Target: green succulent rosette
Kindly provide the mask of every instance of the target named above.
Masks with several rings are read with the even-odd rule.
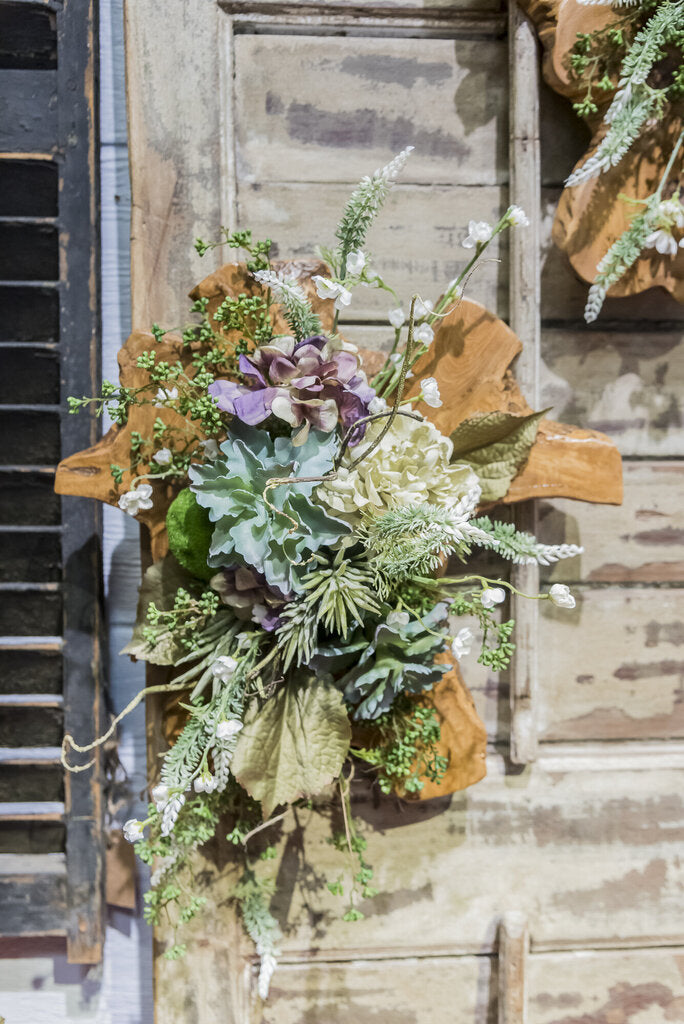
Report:
[[[375,719],[388,710],[399,693],[418,693],[430,688],[443,677],[449,666],[435,663],[434,658],[445,646],[445,636],[439,631],[446,618],[447,605],[439,602],[432,610],[421,618],[404,622],[402,615],[389,616],[387,620],[356,631],[347,643],[341,644],[330,643],[320,647],[312,663],[318,670],[338,672],[353,662],[350,668],[336,679],[336,685],[343,690],[346,702],[354,707],[353,718],[358,719]]]
[[[190,486],[200,506],[207,510],[213,529],[207,564],[216,568],[238,564],[248,565],[264,576],[267,583],[286,594],[302,591],[300,578],[313,554],[321,548],[335,546],[352,529],[310,498],[320,478],[331,470],[339,442],[334,434],[311,431],[306,442],[296,448],[288,437],[271,438],[266,431],[235,423],[231,428],[228,439],[221,445],[219,457],[210,464],[189,468]],[[275,479],[284,479],[286,483],[274,486]],[[313,483],[297,478],[314,478]]]

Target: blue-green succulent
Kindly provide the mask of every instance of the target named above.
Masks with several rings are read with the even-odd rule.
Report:
[[[213,463],[189,467],[190,485],[199,505],[207,510],[214,526],[207,564],[215,568],[244,563],[265,576],[266,582],[286,594],[301,590],[300,579],[312,554],[320,548],[333,546],[351,531],[347,524],[333,517],[327,509],[311,499],[318,482],[291,482],[277,486],[269,484],[273,479],[295,477],[321,477],[331,470],[339,441],[335,435],[312,430],[303,446],[294,447],[289,437],[271,438],[267,432],[234,422],[228,438],[220,447],[221,454]]]
[[[353,659],[355,664],[336,680],[336,685],[344,689],[345,701],[354,707],[353,717],[357,719],[375,719],[388,710],[399,693],[416,693],[430,688],[448,671],[449,665],[434,664],[434,656],[445,648],[447,637],[438,632],[447,615],[447,606],[440,602],[423,618],[403,622],[404,615],[390,615],[386,621],[366,629],[359,628],[348,643],[321,645],[312,663],[323,671],[339,671]]]

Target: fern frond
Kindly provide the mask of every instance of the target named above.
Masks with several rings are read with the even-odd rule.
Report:
[[[294,335],[298,341],[321,333],[322,328],[320,318],[314,313],[303,289],[297,282],[295,278],[285,276],[282,271],[277,273],[271,270],[263,270],[255,272],[254,277],[262,284],[270,288],[275,298],[282,308],[284,316]]]

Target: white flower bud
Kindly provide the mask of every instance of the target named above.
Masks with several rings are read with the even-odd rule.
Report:
[[[467,249],[474,248],[478,245],[486,243],[492,237],[493,229],[491,225],[484,221],[478,222],[471,220],[469,223],[469,235],[462,241],[462,246]]]
[[[148,484],[140,484],[136,488],[121,495],[118,501],[118,506],[128,514],[135,517],[139,511],[153,508],[153,502],[151,496],[153,492],[152,486]]]
[[[237,660],[228,655],[222,655],[217,658],[212,667],[212,673],[214,677],[224,683],[229,682],[235,672],[237,665]]]
[[[430,345],[434,338],[434,332],[432,327],[429,324],[425,323],[419,326],[414,332],[414,339],[426,346]]]
[[[508,219],[511,226],[529,226],[529,220],[523,209],[517,205],[513,205],[508,208],[507,215]]]
[[[346,260],[346,273],[355,276],[360,275],[367,263],[367,256],[360,250],[349,253]]]
[[[161,449],[154,454],[153,459],[158,465],[163,467],[171,464],[173,458],[171,450],[165,447]]]
[[[433,308],[433,303],[429,300],[423,300],[419,298],[415,301],[414,312],[414,319],[419,320],[424,318],[432,312]]]
[[[402,327],[406,319],[404,311],[399,307],[388,311],[388,319],[391,326],[398,330]]]
[[[554,605],[561,608],[573,609],[576,605],[576,601],[568,586],[564,584],[555,584],[551,586],[548,597]]]
[[[496,587],[492,588],[488,587],[482,591],[481,598],[481,603],[484,609],[492,609],[495,605],[503,603],[505,599],[505,591],[501,588]]]
[[[179,396],[178,387],[173,387],[171,388],[159,388],[156,394],[155,403],[155,407],[160,408],[164,406],[169,401],[177,400]]]
[[[228,740],[237,735],[243,727],[243,723],[234,719],[232,720],[224,720],[219,723],[216,730],[216,736],[218,739],[223,741]]]
[[[460,661],[462,657],[467,656],[470,652],[475,638],[472,630],[468,627],[463,627],[452,641],[451,648],[451,652],[456,661]]]
[[[134,843],[140,840],[144,837],[144,824],[140,821],[136,819],[129,819],[124,824],[123,829],[123,833],[126,840],[132,843]]]
[[[429,406],[433,408],[439,408],[443,404],[441,398],[438,385],[436,379],[432,377],[422,379],[421,384],[422,391],[421,394],[422,400]]]
[[[151,797],[158,810],[167,803],[170,795],[168,786],[164,784],[160,783],[153,788],[151,792]]]

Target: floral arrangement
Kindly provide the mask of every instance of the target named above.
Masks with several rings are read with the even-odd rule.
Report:
[[[568,178],[565,185],[576,186],[599,176],[620,163],[638,139],[651,138],[650,147],[655,151],[660,145],[656,136],[664,124],[680,125],[684,110],[684,2],[679,0],[579,0],[586,5],[599,4],[612,7],[610,19],[592,32],[579,32],[569,60],[572,73],[584,93],[574,106],[579,115],[593,122],[600,117],[602,133],[594,152]],[[684,210],[680,196],[681,160],[677,163],[684,137],[683,131],[675,139],[671,153],[664,152],[665,165],[656,188],[648,194],[635,198],[620,197],[633,205],[633,217],[626,231],[614,242],[599,263],[585,308],[585,320],[592,323],[598,316],[609,289],[619,281],[642,255],[652,249],[662,256],[675,257],[684,240],[680,234],[684,226]]]
[[[172,497],[165,519],[169,552],[145,572],[134,633],[125,653],[171,670],[171,678],[142,692],[178,692],[185,717],[154,778],[147,818],[125,822],[124,833],[154,870],[145,910],[151,923],[170,911],[181,928],[204,904],[200,884],[188,880],[193,852],[221,831],[234,846],[239,869],[232,894],[261,960],[259,991],[265,998],[277,958],[280,931],[268,907],[273,885],[258,865],[275,855],[272,846],[253,846],[294,806],[338,798],[342,827],[330,839],[354,864],[348,876],[331,879],[327,887],[344,899],[344,921],[362,918],[361,902],[374,896],[373,877],[350,807],[350,781],[354,770],[370,773],[382,792],[411,797],[445,776],[449,759],[440,746],[440,718],[429,696],[448,671],[479,646],[479,662],[500,670],[512,658],[514,622],[499,615],[512,584],[471,571],[447,575],[447,558],[464,564],[482,548],[514,563],[548,563],[580,553],[574,545],[547,546],[482,512],[505,495],[535,441],[540,414],[478,413],[445,437],[429,418],[443,404],[435,378],[415,378],[414,367],[431,347],[436,324],[461,301],[464,284],[494,237],[527,224],[523,210],[512,205],[495,224],[471,221],[463,244],[472,257],[435,303],[414,294],[407,308],[376,271],[365,245],[368,230],[409,155],[409,148],[357,186],[343,211],[334,247],[321,250],[321,272],[306,280],[269,259],[271,241],[254,241],[249,231],[224,232],[221,244],[246,251],[245,287],[211,307],[207,297],[197,297],[192,310],[199,317],[177,341],[173,360],[166,330],[153,326],[155,346],[138,352],[135,365],[145,382],[136,388],[104,382],[100,396],[70,399],[74,413],[92,401],[121,425],[142,409],[149,432],[130,431],[130,464],[109,467],[122,511],[143,519]],[[377,371],[367,377],[360,352],[338,332],[338,317],[360,287],[387,291],[391,343]],[[567,587],[557,583],[547,593],[529,596],[571,609],[576,602]],[[105,735],[85,747],[66,736],[62,760],[70,770],[69,753],[88,751],[111,736],[119,715]],[[182,936],[165,956],[183,955]],[[220,243],[196,242],[201,255]]]

